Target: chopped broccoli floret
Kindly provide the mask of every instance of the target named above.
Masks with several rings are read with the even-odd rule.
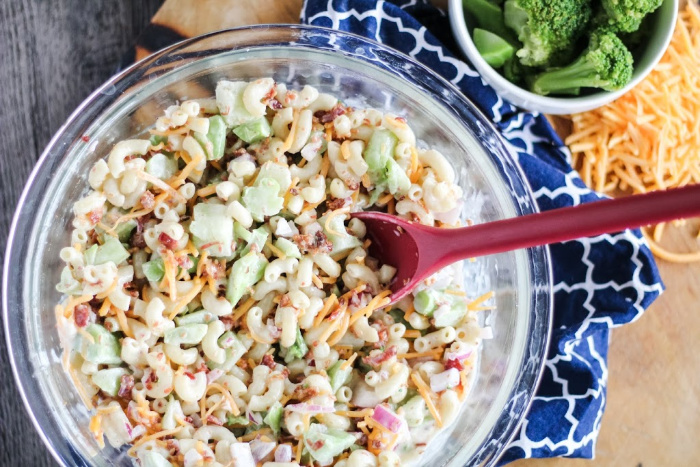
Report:
[[[588,25],[592,16],[592,9],[589,1],[583,0],[560,0],[556,1],[538,0],[506,0],[504,7],[504,14],[505,24],[517,33],[519,40],[523,43],[523,47],[516,53],[524,65],[533,66],[547,65],[551,57],[558,52],[575,47],[576,42]]]
[[[599,29],[592,33],[587,49],[570,65],[541,73],[535,80],[532,86],[533,92],[544,95],[552,93],[571,93],[582,87],[600,88],[609,91],[621,89],[631,80],[633,69],[633,59],[632,55],[620,39],[611,31]]]
[[[638,30],[645,17],[661,6],[663,0],[602,0],[601,3],[604,14],[596,18],[596,22],[606,25],[619,32],[632,32]]]

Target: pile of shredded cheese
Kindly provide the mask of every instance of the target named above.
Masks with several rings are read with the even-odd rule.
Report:
[[[664,56],[651,73],[637,86],[614,102],[588,112],[572,115],[572,134],[565,140],[573,155],[573,163],[588,186],[603,193],[625,192],[638,193],[677,187],[700,182],[700,8],[695,0],[690,0],[679,15],[672,40]],[[645,233],[653,251],[658,257],[675,262],[700,261],[700,252],[683,254],[669,252],[658,245],[663,229],[661,225],[656,228],[652,239]]]

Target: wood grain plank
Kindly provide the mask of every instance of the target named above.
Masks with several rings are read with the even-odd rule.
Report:
[[[161,0],[127,0],[116,2],[86,2],[79,0],[0,0],[0,103],[0,129],[3,143],[0,152],[0,256],[3,256],[12,215],[24,184],[39,155],[51,137],[77,105],[94,89],[114,72],[121,56],[132,44],[161,4]],[[0,342],[0,466],[43,466],[56,465],[29,421],[11,375],[4,336]]]
[[[168,0],[153,18],[153,22],[162,25],[167,25],[185,37],[191,37],[218,30],[240,26],[267,23],[298,23],[302,0],[236,0],[235,5],[228,0]]]

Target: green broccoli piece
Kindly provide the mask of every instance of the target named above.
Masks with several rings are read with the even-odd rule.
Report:
[[[603,29],[597,29],[591,35],[589,45],[580,56],[571,65],[546,71],[537,76],[532,85],[533,92],[543,95],[554,93],[565,93],[570,94],[578,88],[584,87],[599,88],[609,91],[619,90],[631,81],[633,69],[633,59],[632,55],[625,45],[613,32]]]
[[[596,17],[596,23],[603,25],[607,25],[617,32],[633,32],[638,30],[645,17],[661,6],[663,0],[601,0],[602,10],[601,14]]]
[[[478,27],[497,35],[514,45],[518,44],[510,29],[505,25],[503,14],[503,10],[501,6],[488,0],[463,0],[463,6],[466,13],[466,17],[470,22],[470,28]]]
[[[526,66],[521,63],[517,56],[514,56],[505,62],[502,68],[502,73],[504,77],[513,83],[520,86],[529,88],[531,83],[534,81],[534,78],[539,71],[535,68]]]
[[[505,24],[518,34],[518,38],[523,45],[516,53],[523,65],[532,66],[541,66],[550,65],[551,57],[561,51],[574,48],[578,39],[586,29],[591,19],[593,12],[589,1],[583,0],[560,0],[556,1],[538,0],[506,0],[504,7],[504,16]]]
[[[498,35],[476,27],[473,32],[473,38],[476,48],[487,63],[494,68],[499,68],[514,55],[515,49],[510,43]]]

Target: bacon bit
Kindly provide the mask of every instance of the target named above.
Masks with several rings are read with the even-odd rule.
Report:
[[[301,250],[305,253],[317,254],[324,253],[330,253],[332,250],[332,243],[328,241],[327,236],[320,230],[313,235],[309,234],[297,234],[292,237],[293,240]]]
[[[176,456],[179,452],[179,448],[177,440],[173,439],[167,439],[166,441],[165,439],[166,447],[167,448],[171,455]]]
[[[374,348],[381,348],[385,346],[388,341],[388,328],[383,322],[379,321],[376,323],[374,323],[372,327],[377,328],[379,338],[378,342],[374,343]]]
[[[230,331],[233,327],[235,321],[230,315],[228,316],[222,316],[218,318],[223,322],[225,331]]]
[[[327,111],[318,111],[313,115],[318,118],[320,122],[326,124],[334,121],[338,117],[346,113],[346,108],[339,103],[338,102],[331,110]]]
[[[90,137],[87,135],[83,135],[81,138],[82,141],[86,143],[90,141]]]
[[[334,211],[342,208],[347,205],[352,204],[352,200],[349,196],[348,198],[332,198],[326,202],[326,206],[330,211]]]
[[[311,443],[311,447],[313,450],[317,450],[322,448],[323,447],[325,443],[324,441],[319,439],[320,440],[315,441]]]
[[[267,354],[265,354],[262,359],[261,364],[266,366],[271,369],[274,370],[276,366],[274,359],[271,355]]]
[[[97,209],[93,210],[88,213],[88,217],[90,221],[93,225],[98,223],[102,219],[103,213],[102,207]]]
[[[201,275],[202,278],[210,277],[215,280],[217,280],[225,276],[225,268],[221,264],[216,261],[206,261],[204,265]]]
[[[161,244],[166,248],[170,250],[174,250],[177,245],[177,241],[165,233],[163,232],[159,235],[158,239]]]
[[[144,381],[144,385],[148,390],[152,389],[154,383],[158,382],[158,378],[154,371],[153,371],[149,369],[146,377]]]
[[[90,307],[84,304],[79,304],[81,305],[76,306],[74,310],[74,319],[77,326],[81,328],[86,326],[88,322],[89,317]]]
[[[345,312],[348,306],[347,299],[343,298],[342,297],[339,301],[338,305],[334,310],[328,317],[328,319],[332,321]]]
[[[153,209],[155,206],[155,196],[151,191],[147,190],[142,194],[140,198],[140,202],[143,208],[148,209]]]
[[[463,366],[461,362],[459,360],[455,359],[450,359],[448,360],[447,360],[444,366],[445,370],[448,370],[452,368],[456,368],[459,372],[463,370]]]
[[[377,366],[393,357],[397,355],[397,350],[396,346],[391,346],[383,352],[378,355],[374,356],[367,356],[362,358],[363,362],[372,366]]]
[[[288,294],[282,294],[279,298],[279,306],[283,308],[292,306],[292,302]]]
[[[311,386],[305,388],[302,386],[297,386],[294,391],[290,399],[298,400],[300,401],[304,401],[312,397],[317,396],[320,392],[318,388]]]
[[[176,260],[177,264],[183,269],[189,270],[193,266],[193,262],[189,257],[189,256],[185,254],[182,254],[178,256],[177,255]]]
[[[206,420],[208,425],[209,424],[212,425],[223,426],[223,422],[218,418],[213,415],[209,415]]]
[[[131,394],[135,383],[133,375],[121,375],[120,386],[118,393],[118,396],[125,399],[131,399]]]
[[[136,230],[132,235],[130,241],[130,245],[135,248],[138,248],[142,249],[147,247],[144,236],[144,227],[145,223],[151,219],[154,214],[150,213],[143,216],[136,218],[137,225]]]

